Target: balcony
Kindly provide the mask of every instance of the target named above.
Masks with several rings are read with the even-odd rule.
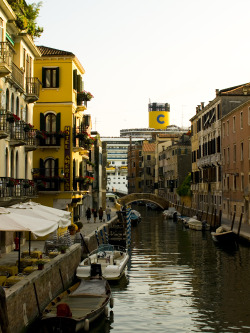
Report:
[[[8,137],[9,133],[9,122],[6,120],[7,116],[5,109],[0,109],[0,139],[4,139],[4,138]]]
[[[36,133],[36,137],[38,140],[38,144],[40,147],[41,148],[54,148],[59,149],[60,147],[60,139],[65,137],[66,133],[67,132],[62,131],[56,132],[50,132],[37,130]]]
[[[12,62],[13,54],[14,53],[9,44],[10,43],[4,42],[0,42],[0,77],[3,77],[10,74],[12,70],[12,65],[11,67]]]
[[[18,198],[21,200],[28,198],[36,197],[37,195],[37,190],[36,185],[32,180],[24,179],[16,179],[9,177],[1,177],[0,180],[0,200],[1,202],[8,201]]]
[[[12,83],[15,88],[22,93],[24,93],[24,72],[20,69],[12,62],[11,67],[11,72],[9,77],[7,78],[10,83]]]
[[[33,151],[37,149],[37,143],[38,139],[36,137],[37,130],[33,129],[29,129],[31,130],[25,131],[25,150],[26,152],[31,151]]]
[[[28,103],[32,103],[36,102],[39,98],[40,90],[41,83],[39,79],[35,77],[29,77],[27,78],[26,79],[26,100]]]
[[[73,151],[78,152],[76,151],[80,152],[86,150],[90,150],[95,141],[95,138],[90,137],[86,131],[87,127],[83,126],[84,127],[74,127],[73,130]]]
[[[60,177],[55,174],[58,174],[58,169],[54,168],[50,169],[46,168],[41,169],[34,169],[35,173],[33,177],[35,182],[37,186],[38,191],[60,191],[60,184],[65,182],[63,181],[65,181],[64,177]]]
[[[24,124],[22,121],[18,120],[17,120],[13,122],[10,122],[9,126],[10,126],[9,130],[10,140],[10,145],[14,147],[25,145],[25,137]],[[8,115],[7,118],[8,120]]]

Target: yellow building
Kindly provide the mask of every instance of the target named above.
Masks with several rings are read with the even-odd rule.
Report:
[[[149,119],[149,128],[160,129],[162,130],[167,128],[166,127],[170,125],[170,106],[168,103],[162,104],[164,103],[151,103],[148,105]]]
[[[39,143],[38,149],[34,153],[34,163],[33,176],[37,184],[39,192],[39,198],[36,200],[42,204],[61,209],[67,209],[73,213],[74,221],[81,215],[83,195],[88,194],[91,190],[91,183],[93,182],[91,156],[91,150],[94,140],[90,135],[91,129],[91,117],[83,113],[86,109],[87,103],[93,96],[83,90],[83,75],[85,71],[78,59],[73,53],[42,46],[37,46],[41,54],[41,58],[36,60],[34,66],[35,74],[42,83],[40,97],[34,109],[34,126],[38,129],[37,136]]]

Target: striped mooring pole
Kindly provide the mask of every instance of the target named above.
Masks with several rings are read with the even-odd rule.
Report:
[[[129,248],[131,244],[131,208],[129,207],[127,208],[126,209],[126,213],[127,229],[127,248]]]
[[[106,240],[107,245],[109,242],[108,235],[105,225],[104,227],[104,232]]]
[[[95,234],[98,246],[100,245],[98,233],[95,229]]]
[[[102,239],[102,243],[105,244],[105,242],[103,232],[101,228],[100,233]]]

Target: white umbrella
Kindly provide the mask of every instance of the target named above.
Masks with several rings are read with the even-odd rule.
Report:
[[[52,221],[41,218],[37,218],[29,216],[24,216],[10,211],[1,207],[0,214],[0,231],[29,231],[33,233],[36,237],[42,237],[47,235],[57,230],[58,226],[57,221]]]
[[[29,201],[21,204],[25,207],[33,208],[37,210],[45,211],[49,213],[63,218],[70,219],[71,215],[71,213],[66,211],[51,207],[43,205],[40,204],[32,201]],[[17,204],[12,206],[14,208],[19,205]]]
[[[41,206],[26,206],[23,204],[18,204],[12,206],[8,208],[10,212],[18,214],[32,217],[37,218],[41,218],[57,222],[58,226],[63,228],[68,226],[71,224],[71,220],[69,219],[64,218],[57,215],[46,212],[45,210],[43,211],[38,208]]]
[[[36,218],[28,216],[25,216],[18,214],[11,212],[7,209],[0,207],[0,231],[9,231],[18,232],[25,231],[32,232],[36,237],[42,237],[47,235],[53,232],[58,229],[58,224],[56,221],[52,221],[40,218]],[[19,272],[20,270],[20,235],[19,237],[19,244],[18,267]]]

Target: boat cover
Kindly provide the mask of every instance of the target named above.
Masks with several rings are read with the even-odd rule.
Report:
[[[83,294],[86,295],[102,295],[106,294],[106,280],[99,280],[93,279],[95,280],[82,280],[79,286],[71,295],[75,296]]]

